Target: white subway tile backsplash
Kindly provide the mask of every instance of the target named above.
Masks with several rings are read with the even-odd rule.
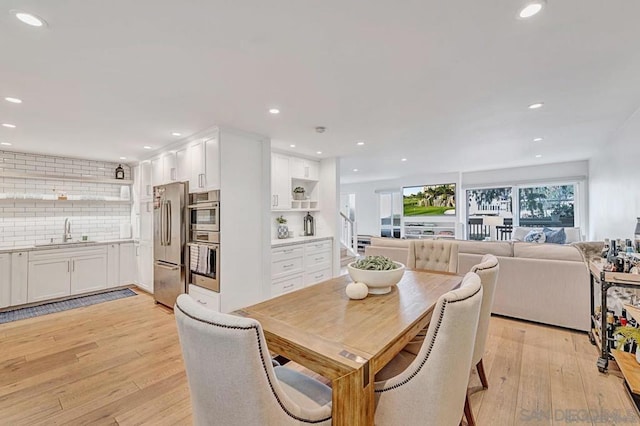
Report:
[[[130,223],[131,205],[126,203],[106,203],[83,201],[54,201],[57,197],[58,192],[65,192],[72,197],[108,197],[115,200],[120,198],[120,186],[113,184],[49,180],[36,180],[4,177],[0,177],[0,197],[46,196],[52,201],[0,201],[0,247],[22,246],[48,242],[52,238],[59,241],[63,236],[65,217],[71,221],[71,233],[73,239],[78,239],[85,235],[92,240],[106,240],[119,238],[120,225]],[[89,175],[100,178],[113,178],[118,163],[111,163],[0,151],[0,173],[4,170],[25,173],[59,175],[80,177]],[[125,179],[131,179],[131,171],[128,166],[122,165],[125,171]]]

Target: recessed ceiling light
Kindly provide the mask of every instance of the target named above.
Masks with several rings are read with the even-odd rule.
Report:
[[[317,151],[316,153],[319,155],[323,154],[322,153],[322,151]]]
[[[354,167],[353,172],[358,172],[359,171],[356,167],[355,169]]]
[[[407,158],[402,158],[401,160],[402,162],[406,162],[407,160]]]
[[[8,142],[1,142],[0,145],[7,146],[11,146],[12,144]]]
[[[538,138],[534,138],[533,141],[535,142],[539,142],[543,140],[543,138],[541,137],[536,137]]]
[[[126,157],[120,157],[120,160],[125,160],[128,158]]]
[[[5,97],[4,99],[9,102],[13,103],[18,104],[22,103],[22,100],[17,98],[11,97]]]
[[[3,123],[2,126],[8,128],[16,128],[16,126],[12,124],[7,123]]]
[[[358,144],[356,145],[360,146],[365,145],[365,142],[361,141],[360,141],[356,143]]]
[[[540,154],[535,155],[536,158],[540,158],[543,156]]]
[[[545,103],[533,103],[528,106],[529,109],[537,109],[541,108],[544,104]]]
[[[144,146],[143,148],[147,150],[151,150],[153,148],[150,146]]]
[[[24,23],[36,27],[42,27],[47,23],[43,19],[33,14],[20,11],[15,11],[15,10],[11,12],[16,16],[17,20],[18,19]]]
[[[172,132],[171,134],[172,136],[176,136],[177,137],[183,135],[179,132]]]
[[[270,112],[268,113],[275,114],[273,115],[278,114],[280,113],[280,110],[277,108],[270,108],[268,111]]]
[[[292,148],[295,148],[297,146],[294,144],[290,144],[291,149]]]
[[[528,1],[520,11],[518,15],[520,19],[526,19],[531,17],[539,13],[543,8],[545,4],[545,0],[532,0]]]

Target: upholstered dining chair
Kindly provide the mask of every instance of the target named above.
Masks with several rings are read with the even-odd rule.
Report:
[[[458,244],[451,241],[445,240],[423,239],[425,240],[414,240],[410,241],[407,262],[407,268],[449,272],[457,273],[458,257]]]
[[[458,425],[462,418],[482,298],[482,288],[480,278],[476,273],[470,272],[464,277],[461,287],[442,296],[436,304],[425,340],[417,356],[398,374],[380,381],[376,375],[375,391],[376,403],[375,424],[379,426],[390,425],[427,425],[441,426]]]
[[[475,273],[480,277],[483,290],[482,302],[472,361],[472,366],[475,365],[480,379],[484,389],[488,388],[488,384],[482,360],[484,354],[492,308],[499,270],[499,265],[498,260],[493,254],[486,254],[482,258],[480,263],[472,267],[471,272]],[[468,396],[465,401],[465,415],[468,426],[474,426],[475,423]]]
[[[215,312],[202,307],[188,295],[179,295],[174,310],[190,391],[193,410],[193,421],[195,425],[302,425],[306,424],[331,425],[331,389],[318,381],[285,367],[273,367],[260,323],[254,320]]]

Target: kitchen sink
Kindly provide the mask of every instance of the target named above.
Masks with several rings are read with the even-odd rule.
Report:
[[[63,242],[61,241],[49,243],[37,244],[34,246],[39,247],[62,246],[70,246],[84,244],[89,244],[96,243],[96,241],[90,240],[86,241],[78,240],[77,241],[73,241]]]

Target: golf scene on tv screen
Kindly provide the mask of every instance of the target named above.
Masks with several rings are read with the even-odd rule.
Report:
[[[455,204],[456,184],[442,184],[440,185],[428,185],[408,187],[403,187],[403,212],[404,216],[426,216],[455,215]]]

